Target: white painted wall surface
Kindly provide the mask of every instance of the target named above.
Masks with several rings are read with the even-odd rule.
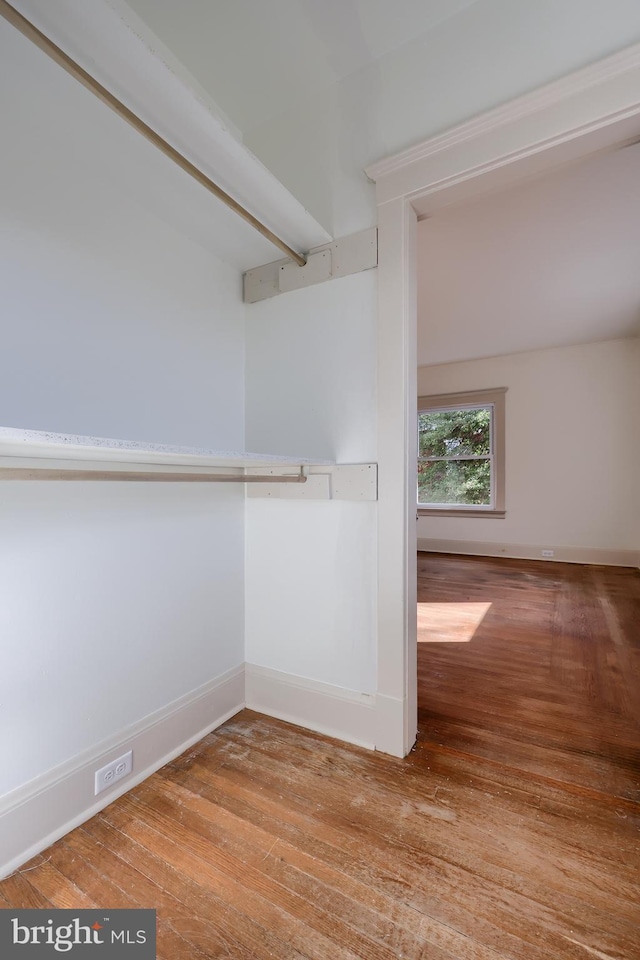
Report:
[[[244,317],[240,274],[178,231],[170,218],[139,201],[132,186],[145,174],[161,177],[162,165],[145,167],[148,148],[125,126],[4,24],[0,34],[0,121],[2,136],[0,191],[0,425],[239,450],[244,448]],[[241,490],[228,486],[25,483],[0,484],[0,634],[3,643],[0,676],[0,797],[105,740],[116,742],[119,732],[206,684],[244,661],[244,498]],[[80,805],[94,799],[89,779]]]
[[[0,633],[2,641],[0,752],[0,796],[109,738],[243,662],[243,591],[242,492],[197,485],[86,484],[9,482],[2,485],[0,503]]]
[[[570,546],[609,550],[636,550],[640,541],[640,512],[638,501],[640,466],[640,342],[637,338],[522,353],[514,355],[418,368],[418,394],[425,395],[506,386],[506,519],[420,518],[417,537],[426,538],[556,546]]]
[[[0,24],[0,116],[2,127],[0,194],[0,269],[2,273],[2,349],[0,353],[0,425],[58,432],[234,449],[243,433],[243,341],[240,275],[176,229],[160,203],[135,196],[137,183],[160,177],[166,191],[173,189],[174,166],[2,20]]]
[[[247,448],[259,452],[333,459],[347,463],[375,461],[376,457],[376,269],[330,281],[246,306],[246,316]]]
[[[299,103],[242,132],[247,145],[334,236],[344,236],[375,223],[374,191],[363,171],[366,166],[597,60],[640,40],[640,4],[632,0],[493,0],[480,0],[328,87],[300,98]],[[233,116],[233,104],[225,102],[225,109]]]
[[[376,637],[375,614],[376,540],[376,504],[339,501],[319,502],[248,499],[246,529],[246,659],[249,663],[354,691],[372,694],[376,689]]]
[[[246,662],[361,692],[375,691],[376,503],[247,500],[246,521]],[[372,270],[247,306],[247,443],[258,451],[269,449],[275,453],[295,450],[303,455],[332,458],[342,462],[376,461],[376,270]]]
[[[640,338],[631,346],[629,362],[635,372],[632,375],[636,389],[631,391],[631,401],[632,416],[636,425],[635,433],[636,441],[636,458],[635,465],[632,465],[632,476],[631,480],[633,508],[635,512],[635,525],[633,511],[630,520],[632,532],[635,528],[635,547],[638,558],[638,567],[640,567],[640,432],[637,428],[637,423],[640,416]]]

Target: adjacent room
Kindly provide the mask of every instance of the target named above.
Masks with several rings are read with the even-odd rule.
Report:
[[[631,141],[471,201],[447,207],[418,223],[418,408],[419,427],[418,504],[418,658],[420,727],[423,737],[490,763],[507,764],[524,778],[532,773],[613,798],[638,799],[638,733],[640,725],[637,661],[640,632],[639,581],[634,547],[640,538],[637,481],[640,470],[640,433],[636,427],[640,401],[640,278],[637,268],[640,246],[639,145]]]
[[[152,910],[155,936],[140,959],[419,960],[636,960],[640,952],[640,739],[638,673],[640,634],[640,289],[639,281],[640,7],[630,0],[162,0],[0,0],[0,325],[0,957],[10,960],[26,943],[6,940],[14,917],[46,925],[91,915],[94,942],[112,934],[110,912]]]

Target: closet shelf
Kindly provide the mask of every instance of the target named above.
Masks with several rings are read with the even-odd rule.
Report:
[[[299,469],[308,465],[331,466],[335,461],[310,458],[231,451],[217,451],[212,449],[53,433],[0,427],[0,469],[26,467],[32,469],[51,469],[54,464],[60,469],[78,470],[79,464],[108,466],[112,470],[146,467],[171,467],[170,473],[177,475],[182,472],[203,473],[212,469],[232,470],[266,467],[290,467]]]
[[[338,464],[333,460],[218,450],[43,432],[0,427],[0,481],[82,481],[238,483],[247,485],[247,495],[252,497],[321,500],[375,501],[377,497],[377,465],[373,463]]]

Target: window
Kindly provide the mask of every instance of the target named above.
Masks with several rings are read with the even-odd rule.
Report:
[[[504,480],[505,388],[492,390],[418,398],[418,513],[425,515],[505,517]]]

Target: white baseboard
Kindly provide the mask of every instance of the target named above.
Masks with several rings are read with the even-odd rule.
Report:
[[[406,711],[406,702],[402,699],[379,694],[376,697],[376,750],[401,758],[407,755],[415,742],[416,736],[415,719],[413,729],[405,728],[409,720]]]
[[[71,830],[88,819],[244,708],[245,670],[241,665],[159,710],[113,737],[6,795],[0,801],[0,879],[2,879]],[[133,749],[134,774],[97,798],[94,794],[94,771],[114,757]]]
[[[247,706],[259,712],[356,745],[400,756],[407,752],[397,737],[403,713],[403,701],[354,691],[251,664],[243,664],[199,688],[128,728],[0,798],[0,879],[4,879],[26,862],[135,786]],[[134,773],[98,797],[94,796],[94,771],[127,750],[133,750]]]
[[[246,706],[259,712],[369,749],[376,749],[375,737],[376,695],[359,693],[324,683],[303,678],[253,664],[246,664]]]
[[[495,557],[505,557],[521,559],[546,560],[561,562],[610,565],[632,567],[640,567],[640,551],[566,546],[559,546],[552,543],[539,545],[483,541],[473,541],[446,539],[418,538],[417,545],[419,551]],[[553,557],[543,557],[542,550],[553,550]]]

